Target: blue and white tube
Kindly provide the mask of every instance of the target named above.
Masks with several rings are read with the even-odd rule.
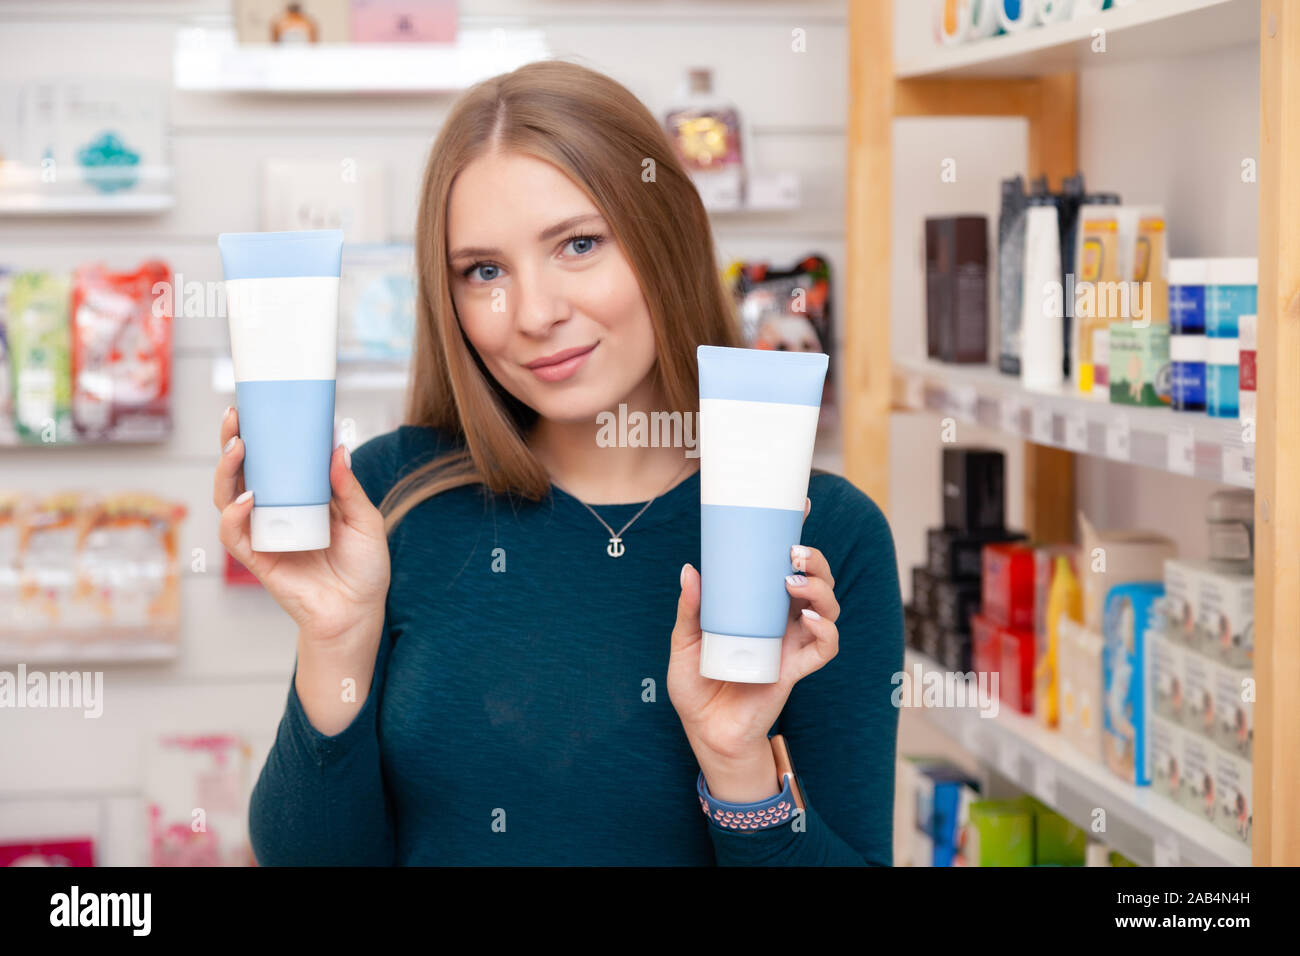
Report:
[[[343,234],[339,229],[310,231],[221,234],[217,239],[223,263],[240,435],[245,447],[243,467],[246,488],[253,491],[251,546],[253,551],[270,552],[317,550],[330,547],[330,499],[329,464],[333,449],[338,329],[338,300]]]
[[[701,464],[701,676],[734,682],[773,683],[779,679],[782,645],[791,603],[784,578],[793,572],[789,549],[799,542],[828,358],[826,354],[700,346],[697,351],[700,395],[699,441]]]

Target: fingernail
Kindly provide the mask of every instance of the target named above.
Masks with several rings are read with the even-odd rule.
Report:
[[[686,571],[689,564],[684,564],[682,567],[679,577],[680,585],[684,590],[685,585]]]
[[[228,454],[234,446],[238,436],[232,436],[225,445],[222,452],[223,455]]]
[[[821,616],[817,612],[810,608],[801,608],[801,613],[806,617],[813,620],[820,620]]]
[[[233,410],[233,406],[227,406],[223,414],[223,421],[228,418],[230,414]]]
[[[235,499],[235,503],[242,504],[252,497],[253,491],[250,489],[241,494]]]
[[[801,574],[796,574],[792,575],[787,575],[786,579],[789,584],[796,587],[801,587],[805,585],[807,580],[805,576]]]
[[[345,466],[348,470],[351,470],[351,460],[350,453],[346,445],[343,445],[343,454]]]
[[[807,547],[800,545],[795,545],[791,547],[792,565],[797,571],[806,571],[806,559],[810,556],[810,551]]]

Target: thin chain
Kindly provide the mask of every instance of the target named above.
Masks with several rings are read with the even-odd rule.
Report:
[[[574,496],[576,500],[591,512],[610,534],[611,540],[611,547],[617,542],[621,542],[622,535],[650,506],[659,497],[676,484],[678,477],[689,467],[690,461],[689,458],[667,486],[662,491],[652,498],[617,532],[589,505]],[[606,549],[611,556],[618,556],[612,550]]]

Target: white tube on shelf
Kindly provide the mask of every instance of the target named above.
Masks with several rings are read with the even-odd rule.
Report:
[[[1061,287],[1061,268],[1057,208],[1051,203],[1036,204],[1032,201],[1026,212],[1025,255],[1022,292],[1021,349],[1021,382],[1026,389],[1051,389],[1061,385],[1063,378],[1063,321],[1064,291]]]

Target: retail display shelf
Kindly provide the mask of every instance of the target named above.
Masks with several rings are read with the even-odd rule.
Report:
[[[105,639],[80,641],[44,640],[34,643],[0,639],[0,664],[13,665],[19,664],[106,663],[124,663],[175,660],[179,652],[179,642],[154,639]]]
[[[337,368],[336,387],[343,391],[362,391],[371,392],[400,391],[406,388],[408,377],[407,367],[384,364],[360,364],[340,361]],[[213,359],[211,382],[214,391],[221,394],[234,394],[235,384],[232,360],[228,355]]]
[[[996,716],[984,717],[976,707],[925,707],[921,712],[934,727],[957,742],[987,766],[1140,865],[1193,866],[1250,866],[1251,848],[1148,787],[1135,787],[1115,777],[1106,767],[1080,753],[1058,733],[1037,723],[1034,719],[999,706]],[[906,672],[912,676],[946,669],[923,654],[907,649]],[[1104,832],[1095,828],[1104,821]]]
[[[173,60],[173,83],[178,90],[237,93],[315,94],[380,93],[424,93],[462,90],[476,82],[550,56],[541,30],[513,28],[461,29],[454,44],[405,43],[280,46],[269,44],[240,44],[230,27],[184,27],[177,31]]]
[[[1050,392],[1024,389],[1017,377],[1004,375],[989,366],[953,365],[924,360],[894,360],[894,406],[907,409],[936,411],[962,422],[977,424],[1043,445],[1246,488],[1254,488],[1255,444],[1240,421],[1168,409],[1119,405],[1083,398],[1066,386]]]
[[[13,161],[0,161],[0,215],[29,216],[60,215],[144,215],[162,213],[174,207],[175,199],[171,191],[174,172],[167,166],[112,166],[72,169],[51,167],[47,170]],[[130,183],[123,183],[124,176],[130,178]]]
[[[1142,0],[1138,3],[1048,25],[1027,27],[1020,32],[936,47],[899,63],[895,71],[897,78],[999,76],[1039,76],[1106,64],[1178,56],[1258,42],[1260,26],[1259,0]]]

